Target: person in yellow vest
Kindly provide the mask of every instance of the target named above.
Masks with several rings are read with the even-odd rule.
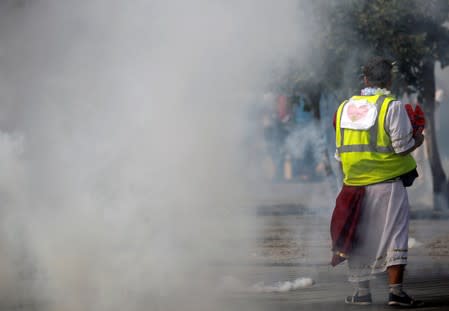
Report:
[[[345,303],[363,305],[372,303],[369,281],[378,273],[387,272],[390,291],[388,305],[395,306],[416,306],[422,304],[406,294],[402,287],[404,270],[407,263],[409,214],[409,203],[406,189],[418,175],[416,169],[416,163],[410,153],[423,143],[424,138],[421,133],[413,137],[413,129],[403,104],[393,96],[389,90],[392,79],[392,62],[380,57],[374,57],[367,62],[363,69],[365,88],[361,90],[361,95],[354,96],[342,103],[337,110],[335,121],[336,135],[336,158],[340,161],[344,177],[342,193],[349,189],[363,189],[363,196],[360,200],[360,207],[357,225],[349,254],[340,254],[348,261],[349,279],[355,286],[354,294],[345,299]]]

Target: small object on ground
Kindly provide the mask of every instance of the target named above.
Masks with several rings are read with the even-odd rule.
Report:
[[[304,288],[312,286],[315,282],[310,278],[299,278],[293,281],[277,282],[275,284],[271,285],[266,285],[262,282],[256,284],[251,287],[251,290],[255,292],[285,292],[299,289],[300,288]]]
[[[416,238],[410,237],[408,240],[408,247],[410,248],[414,248],[419,247],[423,245],[424,244],[420,242],[415,239]]]

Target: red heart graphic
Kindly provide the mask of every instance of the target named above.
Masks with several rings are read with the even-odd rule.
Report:
[[[352,122],[354,122],[361,119],[361,118],[365,117],[369,109],[368,105],[362,105],[358,107],[353,103],[352,103],[350,104],[349,104],[347,113]]]

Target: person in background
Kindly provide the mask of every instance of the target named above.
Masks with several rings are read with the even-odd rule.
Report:
[[[297,152],[291,152],[294,156],[293,161],[293,167],[294,175],[302,180],[309,180],[313,175],[316,164],[314,143],[316,143],[316,137],[310,132],[314,131],[315,122],[311,103],[308,97],[303,94],[298,94],[296,97],[296,102],[294,106],[293,113],[295,127],[293,131],[296,132],[294,144],[297,148],[290,148]]]
[[[281,181],[284,180],[284,166],[285,150],[284,145],[285,139],[288,135],[288,131],[285,124],[290,120],[289,108],[286,96],[280,95],[276,97],[272,94],[266,100],[270,102],[270,106],[264,116],[263,125],[264,137],[267,147],[267,151],[272,161],[274,170],[273,179],[277,181]]]
[[[409,296],[403,289],[404,270],[407,263],[409,218],[409,203],[406,188],[411,185],[417,176],[416,163],[410,153],[422,144],[424,139],[423,135],[419,132],[414,135],[411,123],[403,104],[394,97],[389,90],[392,80],[392,63],[383,58],[375,57],[368,61],[363,70],[365,88],[361,90],[361,95],[354,96],[342,103],[338,108],[335,119],[336,137],[336,158],[340,161],[344,177],[342,189],[337,198],[331,222],[331,233],[334,255],[331,265],[336,265],[347,259],[349,270],[349,281],[353,283],[355,288],[354,293],[345,299],[346,304],[366,305],[371,303],[370,280],[378,273],[387,272],[389,287],[388,305],[412,307],[422,304]]]

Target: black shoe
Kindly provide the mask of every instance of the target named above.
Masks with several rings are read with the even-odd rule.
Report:
[[[409,307],[418,307],[423,305],[424,303],[421,301],[414,300],[414,299],[410,297],[409,297],[404,291],[402,296],[399,296],[392,293],[389,294],[389,300],[388,305],[390,306]]]
[[[372,298],[370,292],[369,294],[362,296],[358,296],[358,294],[357,294],[353,296],[347,296],[345,300],[346,305],[347,304],[358,305],[368,305],[372,303]]]

